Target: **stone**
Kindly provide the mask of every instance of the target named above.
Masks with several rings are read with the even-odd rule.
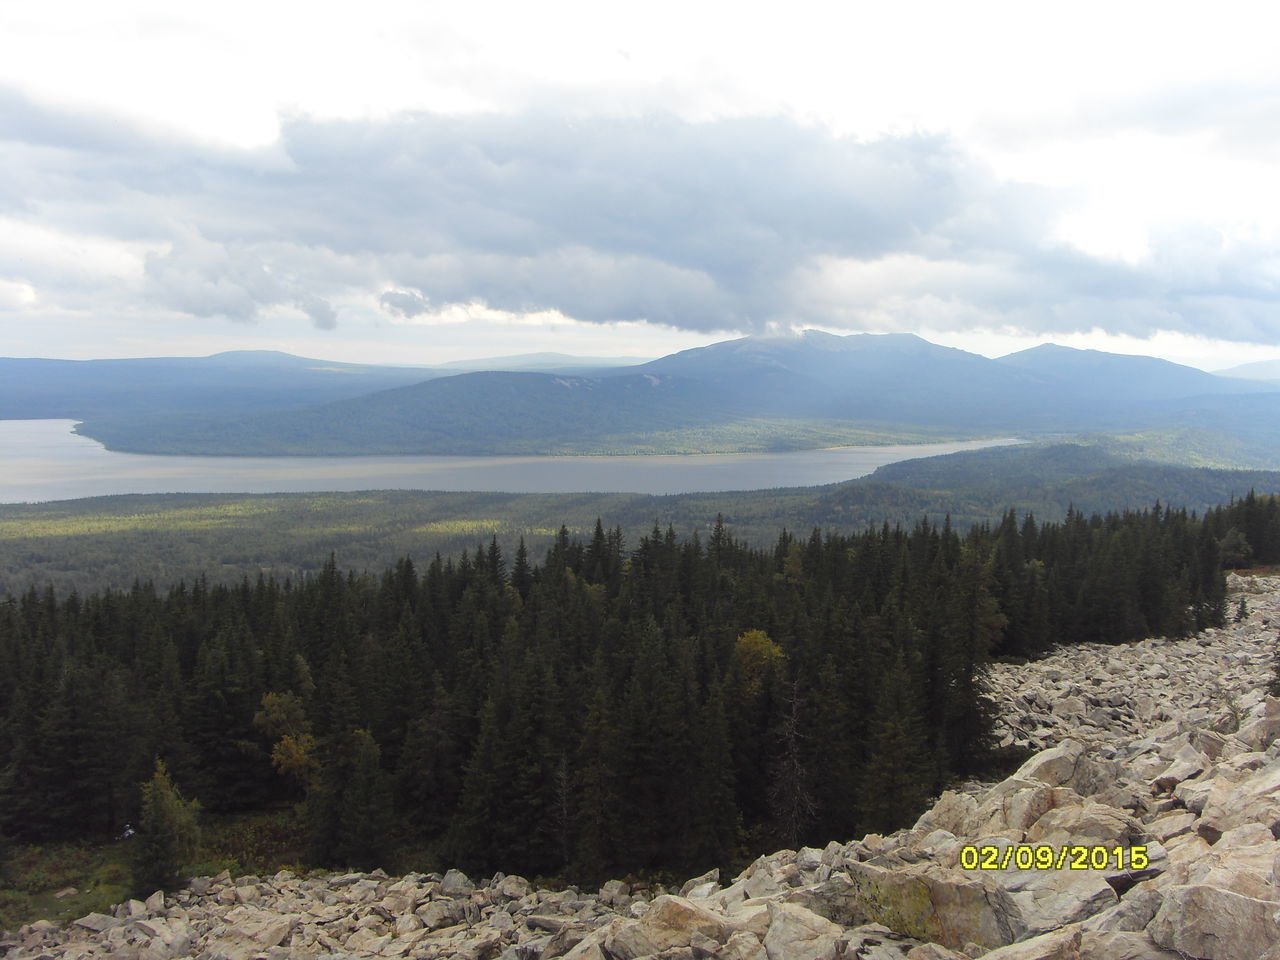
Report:
[[[424,928],[424,923],[422,919],[413,914],[405,914],[397,917],[394,924],[394,930],[397,936],[402,936],[416,930]]]
[[[1161,815],[1151,822],[1144,824],[1144,829],[1147,835],[1165,844],[1172,838],[1184,835],[1193,831],[1199,819],[1195,814],[1188,811],[1174,811],[1169,813]]]
[[[982,954],[983,960],[1082,960],[1081,951],[1082,932],[1078,929],[1064,929],[1045,934],[1030,940],[1006,946]]]
[[[600,888],[598,896],[601,902],[616,907],[624,906],[630,902],[631,887],[621,880],[609,880]]]
[[[1163,900],[1163,893],[1149,884],[1142,884],[1127,893],[1119,902],[1087,919],[1081,926],[1085,931],[1106,932],[1138,932],[1144,930],[1154,917]]]
[[[767,960],[767,954],[761,941],[755,936],[746,932],[740,931],[731,935],[729,939],[721,950],[715,955],[721,960]]]
[[[690,892],[695,889],[709,885],[714,885],[716,889],[719,889],[718,883],[720,874],[719,867],[714,869],[698,877],[686,881],[681,887],[680,892],[680,897],[688,897]],[[707,897],[709,893],[702,895]]]
[[[529,896],[533,891],[532,885],[523,877],[515,875],[508,875],[494,885],[494,892],[502,898],[509,900],[522,899]]]
[[[1034,779],[1026,780],[1014,777],[1002,782],[989,792],[974,812],[961,826],[958,835],[981,838],[1002,836],[1015,841],[1021,841],[1029,828],[1045,814],[1056,807],[1078,803],[1081,799],[1069,788],[1053,787]]]
[[[1237,783],[1224,782],[1224,789],[1212,791],[1204,806],[1199,830],[1211,843],[1221,834],[1234,827],[1252,823],[1260,823],[1272,832],[1273,836],[1280,836],[1280,761],[1275,761],[1248,775]]]
[[[440,884],[439,891],[442,896],[454,898],[469,896],[475,890],[475,884],[461,871],[451,868],[445,875]]]
[[[1049,810],[1027,830],[1025,838],[1027,843],[1058,846],[1077,845],[1129,846],[1133,842],[1142,842],[1143,831],[1140,824],[1132,817],[1120,810],[1093,801],[1079,805]]]
[[[1154,943],[1148,935],[1142,932],[1086,932],[1082,935],[1079,950],[1080,960],[1185,960],[1183,955],[1164,949]]]
[[[1051,786],[1072,785],[1085,750],[1084,744],[1069,738],[1057,746],[1040,752],[1029,759],[1014,773],[1010,779],[1025,780],[1038,780]]]
[[[1272,945],[1280,941],[1280,904],[1274,901],[1263,901],[1206,885],[1182,885],[1167,891],[1159,911],[1147,928],[1152,940],[1161,947],[1204,960],[1254,960]]]
[[[976,799],[970,795],[948,790],[943,793],[935,804],[919,818],[913,828],[913,832],[929,833],[934,830],[943,830],[954,835],[960,831],[963,825],[976,811],[978,804]]]
[[[821,883],[791,891],[783,895],[783,901],[801,906],[831,921],[844,926],[853,926],[867,922],[870,918],[860,901],[858,887],[847,874],[838,873]]]
[[[1016,907],[1018,923],[1026,930],[1021,937],[1035,936],[1086,919],[1118,903],[1118,896],[1100,872],[1089,870],[1080,871],[1066,868],[1060,870],[1002,871],[995,874],[994,879],[1009,895]]]
[[[967,955],[957,953],[937,944],[930,943],[912,947],[905,955],[903,960],[968,960]]]
[[[93,912],[73,922],[75,926],[96,932],[101,933],[117,925],[119,922],[116,918],[99,913]]]
[[[1026,932],[1017,907],[1007,892],[956,872],[934,868],[931,873],[924,870],[894,871],[866,863],[850,864],[849,875],[856,890],[855,896],[870,920],[922,941],[933,942],[958,950],[972,942],[989,949],[1016,941]]]
[[[796,904],[769,902],[768,907],[769,927],[762,944],[769,960],[791,960],[802,956],[808,960],[834,960],[838,956],[837,947],[844,928]]]
[[[464,912],[456,901],[448,900],[434,900],[418,908],[416,913],[425,927],[430,930],[441,929],[452,925],[463,919]]]
[[[725,943],[732,932],[723,917],[685,898],[664,894],[655,899],[650,908],[641,919],[623,928],[603,944],[609,951],[626,960],[679,947],[689,946],[695,933],[721,944]]]

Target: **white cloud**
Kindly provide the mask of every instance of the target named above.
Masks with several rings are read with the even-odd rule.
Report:
[[[1243,342],[1280,340],[1280,206],[1270,200],[1279,148],[1280,64],[1273,51],[1280,13],[1271,3],[1198,4],[1081,0],[1067,17],[1053,7],[1015,2],[843,5],[801,0],[782,9],[659,1],[633,10],[572,0],[442,6],[371,0],[358,9],[229,0],[215,7],[135,0],[109,4],[52,0],[0,8],[0,133],[6,144],[0,199],[0,301],[44,316],[93,309],[198,326],[230,319],[309,325],[324,335],[492,324],[531,330],[649,321],[659,330],[760,330],[795,324],[846,324],[851,329],[1007,330],[1082,337],[1099,325],[1118,336],[1210,332]]]

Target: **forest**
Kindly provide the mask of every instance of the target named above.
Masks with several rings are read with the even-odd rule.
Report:
[[[564,525],[574,537],[590,537],[597,516],[635,544],[657,523],[683,537],[710,535],[718,514],[734,537],[756,547],[772,546],[780,528],[850,533],[886,522],[909,526],[923,517],[941,525],[947,517],[961,533],[976,524],[998,522],[1010,506],[1043,520],[1062,520],[1069,509],[1089,513],[1175,503],[1200,513],[1251,491],[1280,491],[1280,473],[1180,467],[1165,463],[1132,462],[1109,440],[1026,444],[894,463],[860,479],[816,487],[657,496],[629,493],[523,494],[392,490],[337,493],[125,495],[45,503],[0,505],[0,599],[51,585],[59,596],[129,588],[135,579],[163,584],[203,577],[211,584],[232,584],[265,571],[279,579],[317,573],[332,551],[340,568],[378,572],[407,556],[424,569],[436,552],[453,557],[495,537],[504,554],[513,555],[522,537],[531,559],[541,561]]]
[[[1223,564],[1280,562],[1280,499],[1252,495],[1203,516],[1164,507],[1044,522],[1014,513],[961,534],[947,522],[798,537],[784,531],[768,550],[737,542],[720,522],[705,540],[655,528],[630,548],[616,527],[577,541],[563,529],[540,565],[521,547],[508,559],[497,543],[417,569],[407,558],[378,575],[342,573],[333,561],[302,580],[263,578],[229,586],[196,582],[67,596],[33,590],[0,604],[0,830],[25,843],[113,837],[138,816],[141,786],[162,759],[183,793],[212,814],[294,807],[305,825],[312,865],[373,867],[408,849],[427,849],[444,865],[587,880],[638,872],[701,870],[778,847],[891,830],[909,823],[942,786],[997,763],[982,673],[993,657],[1035,657],[1055,644],[1189,634],[1224,618]]]

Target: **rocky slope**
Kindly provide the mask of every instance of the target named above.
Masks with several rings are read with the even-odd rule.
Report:
[[[383,874],[199,878],[178,894],[122,904],[110,915],[92,914],[64,928],[42,921],[0,938],[0,950],[8,959],[109,957],[160,960],[189,956],[209,960],[462,957],[471,960],[638,960],[642,958],[758,960],[951,960],[980,957],[990,960],[1280,960],[1280,701],[1263,695],[1280,624],[1280,579],[1232,579],[1232,590],[1247,592],[1249,614],[1242,621],[1188,640],[1153,639],[1125,647],[1075,646],[1033,665],[996,667],[991,683],[1003,713],[1002,738],[1042,749],[1011,777],[995,785],[970,784],[944,794],[909,831],[764,856],[723,888],[714,872],[686,883],[677,894],[610,882],[597,892],[534,890],[523,878],[499,875],[477,884],[459,872],[391,878]]]

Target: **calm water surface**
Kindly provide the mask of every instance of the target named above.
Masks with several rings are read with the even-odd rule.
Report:
[[[234,457],[164,456],[111,452],[98,442],[72,433],[75,420],[10,420],[0,422],[0,502],[29,502],[131,493],[232,492],[249,493],[399,489],[533,493],[586,492],[634,492],[661,494],[817,485],[860,477],[890,462],[1019,442],[1011,439],[929,444],[838,448],[787,453],[674,456],[559,457],[501,456]]]

